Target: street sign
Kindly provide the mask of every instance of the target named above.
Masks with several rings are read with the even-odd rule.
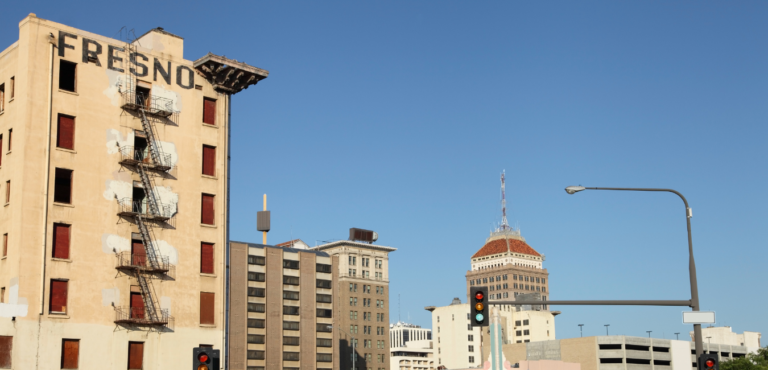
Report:
[[[711,311],[683,311],[683,324],[713,324],[716,322],[715,317],[715,312]]]

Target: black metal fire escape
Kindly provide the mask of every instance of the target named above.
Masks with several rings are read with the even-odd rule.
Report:
[[[163,204],[156,193],[153,177],[172,168],[170,155],[163,153],[162,148],[157,138],[155,126],[150,118],[167,117],[175,113],[172,100],[149,95],[145,92],[137,92],[136,86],[130,86],[122,92],[122,109],[135,113],[141,122],[147,146],[143,148],[127,145],[120,147],[121,165],[134,171],[138,174],[144,195],[143,199],[124,198],[118,200],[119,208],[118,215],[133,220],[138,227],[144,250],[122,252],[118,254],[117,269],[128,273],[138,281],[144,307],[117,307],[115,323],[145,326],[165,326],[172,325],[173,319],[169,314],[168,310],[162,309],[153,285],[153,280],[171,278],[175,275],[175,266],[169,263],[168,257],[161,254],[156,243],[153,228],[161,225],[172,217],[171,206]]]

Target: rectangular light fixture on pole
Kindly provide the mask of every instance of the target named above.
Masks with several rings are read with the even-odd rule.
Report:
[[[716,321],[715,316],[715,312],[711,311],[682,311],[683,317],[683,324],[714,324]]]

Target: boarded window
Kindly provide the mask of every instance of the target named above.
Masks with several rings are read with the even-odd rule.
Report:
[[[78,369],[79,351],[79,340],[73,339],[63,339],[62,342],[61,365],[61,369]]]
[[[8,233],[5,233],[3,236],[3,241],[2,239],[3,245],[3,252],[2,256],[4,257],[7,256],[8,242]]]
[[[60,224],[53,224],[53,250],[52,254],[53,258],[69,259],[70,255],[70,225]]]
[[[60,280],[51,280],[50,289],[49,309],[49,313],[63,314],[67,312],[68,281]]]
[[[60,60],[59,77],[59,89],[72,92],[76,92],[76,70],[77,64],[63,60]]]
[[[210,243],[201,243],[201,273],[210,274],[214,274],[214,244]]]
[[[61,148],[70,149],[74,149],[74,139],[75,121],[74,117],[63,115],[59,115],[58,119],[57,130],[57,147]]]
[[[55,168],[55,177],[54,202],[58,203],[71,204],[71,195],[73,171],[67,169]]]
[[[214,297],[215,295],[214,293],[200,292],[200,324],[206,324],[213,325],[215,322],[214,307],[215,301]]]
[[[201,203],[202,201],[201,214],[201,224],[214,225],[215,220],[214,215],[214,195],[202,194],[202,198]]]
[[[143,354],[144,342],[129,342],[128,355],[128,370],[143,370]]]
[[[146,266],[147,258],[145,248],[142,240],[132,240],[131,247],[131,252],[132,256],[131,261],[133,266]]]
[[[145,319],[145,307],[143,297],[140,292],[131,292],[130,297],[130,301],[131,319]]]
[[[0,336],[0,368],[9,369],[13,367],[11,362],[12,356],[12,346],[13,336]]]
[[[215,176],[216,154],[216,147],[212,146],[204,145],[203,148],[203,153],[202,174],[210,176]]]
[[[206,124],[215,125],[216,123],[215,118],[216,120],[216,100],[207,98],[204,98],[203,113],[203,122]]]

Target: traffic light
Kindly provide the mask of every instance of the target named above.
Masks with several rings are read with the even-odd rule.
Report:
[[[193,350],[193,370],[220,370],[220,350],[216,350],[211,348],[205,347],[194,347]]]
[[[698,370],[719,370],[718,356],[717,353],[711,354],[705,353],[699,356],[698,363]]]
[[[489,313],[488,300],[488,287],[470,287],[470,320],[472,327],[481,327],[489,325],[489,318],[488,311]]]

